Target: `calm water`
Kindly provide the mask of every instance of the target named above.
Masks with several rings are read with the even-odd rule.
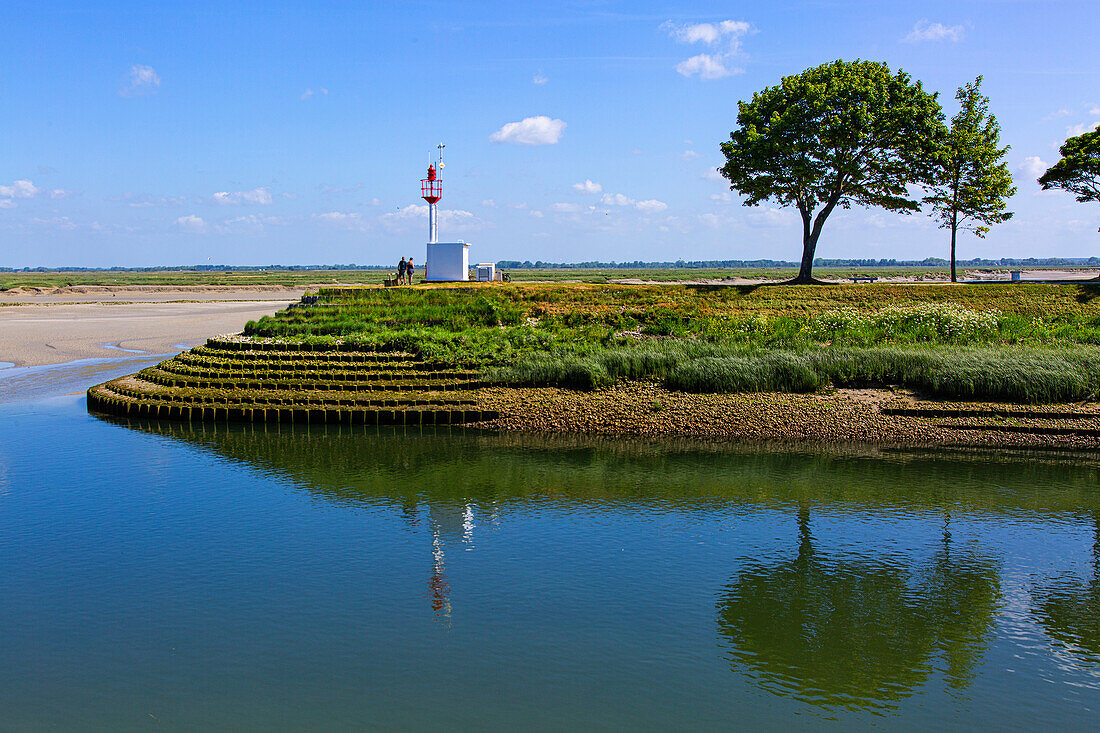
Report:
[[[0,406],[0,730],[697,729],[737,728],[936,729],[967,727],[1088,729],[1100,716],[1100,459],[1089,455],[750,448],[704,444],[362,429],[210,427],[111,421],[87,415],[80,397]]]

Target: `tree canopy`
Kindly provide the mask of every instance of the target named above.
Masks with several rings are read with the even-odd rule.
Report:
[[[921,204],[909,194],[910,185],[931,183],[933,162],[943,132],[943,115],[935,94],[928,94],[902,70],[892,74],[885,63],[837,60],[782,79],[780,84],[755,93],[751,101],[739,103],[738,127],[721,147],[727,163],[718,170],[745,199],[743,205],[754,206],[768,200],[798,208],[803,224],[803,254],[797,282],[811,282],[814,255],[824,222],[836,207],[850,208],[853,203],[907,213],[919,210]]]
[[[1044,190],[1055,188],[1061,188],[1076,195],[1079,202],[1100,201],[1100,127],[1090,132],[1070,138],[1059,148],[1062,159],[1044,173],[1038,180]]]
[[[1007,164],[1003,159],[1010,147],[1000,147],[1000,128],[995,117],[988,112],[989,99],[980,93],[982,77],[978,76],[975,81],[960,88],[955,97],[961,104],[960,111],[952,118],[950,129],[944,131],[941,148],[936,158],[929,195],[923,201],[931,205],[933,217],[951,231],[950,265],[952,282],[956,281],[956,242],[958,229],[967,229],[982,239],[991,225],[1009,220],[1013,214],[1006,211],[1006,200],[1016,192]]]

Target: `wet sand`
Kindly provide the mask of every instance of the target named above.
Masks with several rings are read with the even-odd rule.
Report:
[[[240,332],[247,321],[273,314],[297,299],[302,289],[280,292],[275,300],[271,294],[252,291],[218,293],[221,299],[201,302],[140,302],[127,299],[138,297],[139,293],[120,294],[122,299],[116,303],[55,303],[48,295],[38,302],[24,294],[22,304],[0,307],[0,362],[11,362],[17,367],[56,364],[82,359],[176,352],[199,344],[215,335]],[[175,291],[157,293],[166,300],[190,300],[194,293]]]

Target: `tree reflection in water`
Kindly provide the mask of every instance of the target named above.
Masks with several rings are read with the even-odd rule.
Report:
[[[763,688],[821,706],[882,709],[914,693],[933,674],[937,652],[944,658],[942,673],[952,689],[965,689],[986,649],[1000,593],[998,568],[991,562],[971,555],[960,559],[950,554],[950,535],[945,529],[944,544],[928,567],[920,567],[912,574],[899,564],[825,557],[814,548],[808,505],[802,504],[798,514],[799,542],[795,558],[771,565],[752,564],[736,575],[718,606],[719,629],[730,644],[730,658],[734,665],[748,670]]]
[[[184,441],[267,474],[287,479],[314,497],[335,505],[387,507],[427,539],[423,550],[427,604],[438,621],[449,623],[452,596],[446,554],[470,538],[465,526],[472,510],[490,517],[509,517],[543,505],[571,511],[651,514],[654,510],[691,516],[737,508],[748,512],[800,505],[798,548],[792,559],[769,563],[749,558],[721,594],[716,617],[732,663],[770,691],[828,706],[876,710],[894,705],[937,678],[954,694],[964,696],[985,655],[1000,598],[999,566],[987,558],[953,547],[949,531],[923,562],[836,555],[819,551],[810,530],[810,506],[871,518],[928,517],[948,507],[965,516],[1025,514],[1038,520],[1084,510],[1100,513],[1096,456],[974,451],[899,451],[856,446],[819,449],[735,445],[686,440],[631,440],[579,436],[499,435],[470,430],[369,429],[332,426],[222,426],[103,418],[110,422]],[[1092,581],[1061,577],[1034,594],[1033,613],[1053,638],[1095,660],[1100,651],[1100,525]]]
[[[1074,575],[1063,575],[1041,586],[1034,592],[1033,613],[1038,621],[1052,638],[1093,664],[1100,664],[1100,511],[1093,511],[1092,516],[1094,539],[1092,553],[1092,577],[1086,580]]]

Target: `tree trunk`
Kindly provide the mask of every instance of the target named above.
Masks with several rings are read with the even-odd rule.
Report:
[[[803,244],[804,248],[799,273],[792,283],[797,284],[810,284],[815,282],[812,276],[812,267],[818,239],[820,235],[820,226],[811,226],[811,219],[808,213],[803,214],[804,231]]]
[[[951,278],[952,283],[957,283],[956,264],[956,246],[957,228],[958,224],[957,219],[957,213],[953,213],[952,217],[951,234],[950,264]]]

